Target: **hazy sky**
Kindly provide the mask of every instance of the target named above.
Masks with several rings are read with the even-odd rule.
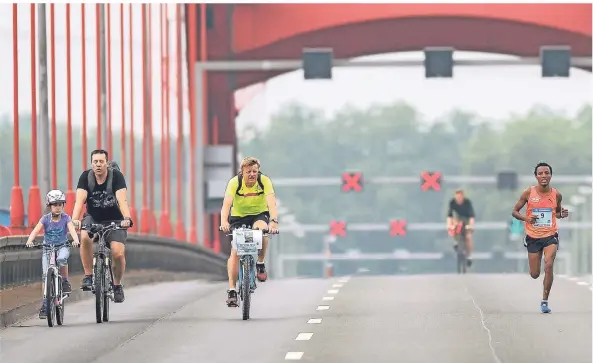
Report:
[[[592,80],[590,73],[577,69],[571,69],[571,78],[565,79],[542,78],[540,66],[512,66],[501,67],[482,66],[478,67],[455,67],[453,79],[424,79],[424,67],[408,68],[341,68],[334,70],[334,81],[304,81],[302,71],[296,71],[272,79],[245,109],[244,113],[239,117],[238,125],[262,123],[272,113],[288,102],[295,100],[331,112],[346,104],[366,107],[375,103],[385,103],[397,100],[402,100],[410,103],[419,109],[427,119],[434,119],[454,108],[461,108],[476,112],[485,117],[494,119],[503,118],[511,114],[527,111],[532,105],[539,103],[552,108],[574,113],[585,103],[591,103]],[[516,57],[505,55],[468,52],[457,52],[455,59],[511,59]],[[408,52],[410,53],[388,54],[365,57],[360,59],[423,59],[423,52]]]
[[[542,79],[539,66],[519,66],[515,67],[456,67],[453,79],[424,79],[422,67],[397,69],[393,68],[334,69],[334,81],[303,81],[301,71],[291,72],[270,80],[265,87],[241,113],[237,122],[239,131],[249,124],[264,126],[272,113],[288,102],[295,100],[330,112],[348,103],[360,106],[402,100],[413,104],[430,120],[454,108],[461,108],[476,112],[488,118],[503,118],[512,113],[525,111],[537,103],[574,114],[582,104],[591,100],[591,74],[574,68],[570,79]],[[0,69],[0,114],[12,114],[13,95],[12,46],[12,12],[10,4],[0,4],[0,47],[5,50]],[[22,112],[31,112],[30,62],[30,5],[19,3],[19,107]],[[66,78],[65,4],[55,5],[56,62],[56,113],[59,121],[65,121],[67,113]],[[72,30],[72,105],[73,123],[80,126],[82,118],[81,53],[81,4],[73,4],[71,8]],[[94,5],[86,5],[87,97],[87,122],[96,126],[96,70]],[[121,127],[121,91],[119,5],[112,5],[111,19],[112,69],[113,86],[112,103],[114,115],[113,125],[118,131]],[[160,44],[158,7],[153,5],[153,80],[154,96],[153,120],[155,136],[160,133]],[[142,99],[141,81],[140,4],[134,7],[134,94],[136,131],[141,132],[140,107]],[[129,123],[129,72],[128,5],[124,5],[124,41],[126,118]],[[489,54],[458,52],[456,59],[479,58],[505,58],[510,56]],[[380,58],[411,58],[422,59],[422,52],[373,56]],[[170,27],[171,49],[174,49],[174,22]],[[47,8],[48,48],[50,52],[49,27],[49,4]],[[171,94],[171,105],[176,103],[175,95]],[[177,120],[173,106],[171,116]],[[168,17],[173,21],[172,7]]]

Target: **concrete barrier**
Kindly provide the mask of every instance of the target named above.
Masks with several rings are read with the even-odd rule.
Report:
[[[227,279],[226,258],[206,248],[183,242],[154,236],[135,234],[129,234],[126,243],[126,275],[129,279],[124,278],[124,284],[128,286],[161,281],[167,281],[200,277],[202,279],[221,281]],[[10,290],[21,289],[25,286],[39,286],[42,276],[41,249],[26,249],[25,244],[28,236],[11,236],[9,237],[0,237],[0,294],[8,294]],[[18,298],[8,306],[3,306],[0,310],[0,327],[12,324],[24,316],[35,312],[41,300],[41,296],[33,298],[29,298],[22,301]],[[78,249],[72,248],[69,260],[69,275],[75,278],[84,275]],[[81,292],[75,292],[72,297],[71,302],[83,297]],[[37,237],[36,243],[42,243],[42,237]],[[144,271],[151,271],[147,275]]]

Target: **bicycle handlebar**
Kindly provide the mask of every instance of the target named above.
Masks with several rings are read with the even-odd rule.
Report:
[[[40,248],[38,249],[44,248],[48,248],[52,246],[56,246],[63,247],[61,246],[73,247],[71,242],[69,241],[65,243],[60,245],[44,244],[34,244],[30,247],[27,248]]]
[[[262,233],[265,234],[269,234],[269,229],[261,229]],[[254,229],[246,227],[244,227],[244,229],[253,230],[261,230],[259,229]],[[219,226],[219,231],[222,231],[222,226]],[[232,229],[233,230],[238,229],[243,227],[237,227]],[[227,234],[228,236],[232,235],[232,233],[231,234]],[[279,235],[279,231],[275,233],[278,233]]]
[[[116,224],[116,222],[112,221],[111,223],[107,224],[95,223],[91,224],[81,225],[81,230],[86,230],[94,234],[97,233],[102,233],[113,230],[125,230],[131,227],[132,225],[131,223],[130,227],[123,227],[120,225]]]

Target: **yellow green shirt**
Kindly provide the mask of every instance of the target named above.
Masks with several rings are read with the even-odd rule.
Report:
[[[265,193],[261,193],[262,191],[257,180],[253,187],[248,188],[243,180],[241,189],[238,191],[243,195],[241,196],[236,194],[237,188],[239,184],[238,175],[229,180],[226,190],[225,195],[233,197],[233,202],[231,210],[231,216],[237,217],[241,217],[249,215],[256,215],[268,211],[268,207],[266,199],[266,195],[274,194],[273,186],[270,178],[262,174],[261,179]]]

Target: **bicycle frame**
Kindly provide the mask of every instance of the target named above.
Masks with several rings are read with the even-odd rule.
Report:
[[[267,236],[268,230],[262,230],[252,229],[243,225],[242,227],[233,229],[231,244],[233,249],[236,249],[239,259],[238,294],[243,302],[242,306],[243,320],[249,319],[250,305],[250,295],[257,289],[256,276],[256,263],[259,252],[262,248],[263,244],[263,238]]]
[[[48,245],[42,244],[35,245],[33,246],[42,249],[42,259],[47,250],[48,252],[48,266],[45,272],[45,277],[43,295],[43,300],[46,301],[48,327],[54,327],[54,317],[58,325],[62,325],[64,317],[64,301],[71,295],[68,293],[64,293],[62,287],[63,278],[57,265],[57,250],[63,246],[71,247],[71,243],[65,243],[67,244],[57,246],[52,244]],[[50,285],[53,292],[52,301],[48,300]],[[53,279],[50,283],[49,279],[50,275]]]
[[[114,301],[113,293],[114,289],[113,278],[113,272],[111,266],[111,250],[107,246],[105,237],[109,232],[120,229],[126,229],[113,222],[106,224],[92,224],[89,226],[83,226],[83,229],[88,230],[90,235],[92,235],[92,241],[98,243],[97,249],[93,252],[93,269],[91,291],[96,297],[96,319],[97,323],[105,322],[109,321],[109,300]]]
[[[232,248],[237,249],[237,255],[239,258],[239,278],[238,282],[241,283],[243,277],[243,267],[250,266],[250,289],[252,293],[257,287],[255,279],[255,266],[259,253],[262,248],[264,235],[263,231],[259,230],[253,230],[249,228],[244,227],[233,230]]]
[[[467,269],[466,248],[467,250],[467,237],[466,233],[461,232],[467,232],[467,225],[463,221],[459,221],[456,226],[453,232],[453,237],[457,243],[456,256],[457,254],[457,272],[462,274],[466,273]]]
[[[49,272],[52,271],[54,278],[54,285],[56,289],[55,291],[61,291],[58,289],[59,275],[60,277],[59,269],[57,266],[57,250],[55,245],[42,246],[42,254],[45,254],[45,250],[49,250],[49,256],[48,267],[45,273],[45,276],[49,276]],[[44,289],[44,298],[47,298],[47,293],[48,287],[46,282]],[[58,298],[58,303],[62,299]]]

